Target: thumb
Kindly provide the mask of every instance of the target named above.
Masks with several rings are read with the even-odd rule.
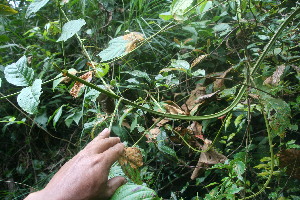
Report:
[[[127,182],[125,178],[121,176],[116,176],[118,177],[110,178],[112,179],[108,180],[107,185],[106,196],[111,197],[115,192],[118,188]]]

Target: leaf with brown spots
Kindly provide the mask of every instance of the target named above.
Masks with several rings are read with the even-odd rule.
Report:
[[[84,86],[85,85],[79,82],[77,80],[72,88],[71,87],[70,94],[75,98],[77,98],[80,91]],[[88,82],[90,82],[91,81],[93,76],[93,72],[90,71],[86,73],[79,77],[80,78]]]
[[[123,154],[119,157],[118,161],[121,166],[122,169],[126,176],[130,178],[133,182],[137,184],[141,184],[143,183],[140,176],[140,172],[138,168],[142,166],[143,166],[143,159],[141,151],[138,148],[134,147],[126,147],[124,150]]]

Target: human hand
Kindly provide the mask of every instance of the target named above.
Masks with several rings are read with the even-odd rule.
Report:
[[[116,137],[109,137],[110,133],[109,129],[105,129],[82,150],[75,156],[61,167],[61,168],[53,177],[43,190],[30,194],[25,200],[69,200],[102,200],[107,199],[112,196],[116,189],[125,183],[126,179],[123,177],[115,177],[109,180],[108,179],[109,169],[122,153],[124,149],[124,145],[120,142],[120,138]]]

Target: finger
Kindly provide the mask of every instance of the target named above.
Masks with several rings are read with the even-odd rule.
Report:
[[[127,182],[125,178],[120,176],[118,176],[113,178],[109,180],[108,179],[107,185],[107,189],[105,193],[106,193],[105,196],[110,197],[113,195],[118,188]]]
[[[94,153],[98,153],[97,154],[105,152],[105,151],[119,143],[120,143],[120,138],[118,137],[109,137],[111,138],[106,138],[98,141],[94,143],[95,144],[91,147],[91,151]]]
[[[110,134],[110,133],[109,129],[105,128],[102,132],[91,141],[85,148],[85,149],[89,149],[96,145],[99,145],[96,143],[100,143],[98,142],[102,140],[102,139],[109,138]]]
[[[114,162],[118,160],[118,159],[122,154],[124,150],[124,145],[123,143],[119,143],[114,146],[110,148],[101,154],[100,155],[104,161],[104,166],[101,166],[105,168],[104,171],[109,171],[110,168]]]

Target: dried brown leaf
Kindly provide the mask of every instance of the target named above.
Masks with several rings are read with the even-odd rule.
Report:
[[[132,167],[130,168],[136,169],[142,166],[143,166],[143,159],[141,151],[140,152],[139,148],[133,147],[126,147],[124,150],[123,154],[120,156],[118,160],[121,166],[129,164]]]
[[[150,142],[155,139],[156,139],[159,133],[161,132],[159,127],[156,127],[152,129],[148,132],[150,133],[145,135],[149,142]]]
[[[195,100],[201,96],[204,96],[206,93],[206,87],[204,87],[199,84],[199,85],[196,86],[196,89],[192,90],[190,95],[186,102],[181,106],[182,110],[183,110],[187,113],[188,113],[198,104],[194,101],[197,101]]]
[[[204,141],[204,137],[202,131],[202,126],[199,122],[195,121],[189,126],[188,125],[188,129],[191,130],[194,136]]]
[[[214,81],[214,91],[220,90],[224,88],[225,87],[224,84],[224,80],[226,79],[224,79],[229,72],[233,69],[231,66],[230,68],[223,72],[221,76],[217,79]]]
[[[171,101],[166,101],[164,102],[169,104],[165,104],[164,107],[165,108],[167,113],[169,113],[177,115],[186,115],[185,111],[182,110],[175,102]]]
[[[279,84],[280,80],[281,77],[286,67],[285,65],[282,65],[278,66],[272,76],[268,77],[264,82],[263,84],[266,85],[271,85],[275,86]]]
[[[71,87],[70,94],[75,98],[77,98],[79,93],[82,87],[83,88],[84,86],[85,85],[79,82],[77,80],[72,88]],[[79,77],[82,79],[88,82],[90,82],[92,79],[93,73],[90,71],[86,73]]]
[[[203,167],[219,163],[224,163],[227,159],[227,157],[215,151],[214,149],[210,149],[209,151],[203,152],[200,155],[197,165],[192,174],[191,177],[192,180],[196,179],[201,171],[202,171]],[[204,141],[204,146],[203,144],[202,149],[203,151],[207,150],[212,143],[210,140],[206,139]]]
[[[142,33],[136,32],[131,32],[131,33],[124,35],[123,38],[125,40],[129,40],[130,42],[126,45],[126,49],[125,52],[127,53],[135,49],[138,44],[142,41],[144,40],[144,35]]]

